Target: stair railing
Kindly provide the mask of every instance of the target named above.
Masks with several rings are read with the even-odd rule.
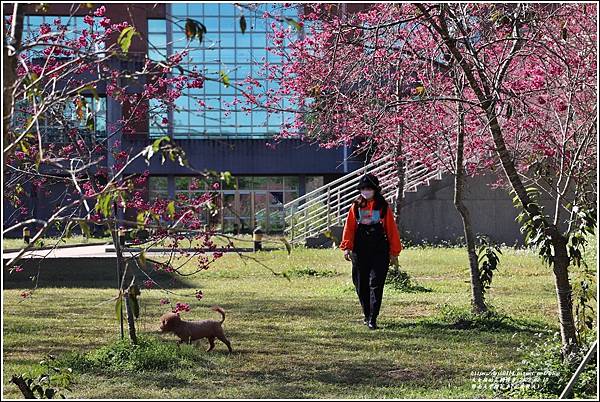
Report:
[[[324,232],[333,226],[342,224],[353,201],[358,195],[356,187],[361,177],[366,173],[375,174],[379,179],[383,196],[394,203],[396,194],[398,180],[396,162],[393,155],[388,155],[366,165],[304,195],[284,204],[285,226],[284,233],[292,244],[298,243],[307,238]],[[405,173],[405,182],[404,191],[416,191],[417,187],[424,184],[428,185],[431,180],[441,178],[442,169],[431,169],[421,163],[410,163],[410,155],[406,155],[406,160],[408,161]]]

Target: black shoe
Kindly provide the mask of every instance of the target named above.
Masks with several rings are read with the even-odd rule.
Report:
[[[368,327],[370,330],[374,330],[378,328],[378,327],[375,320],[370,320],[368,323]]]
[[[367,325],[368,324],[368,320],[369,319],[365,318],[363,320],[363,325]]]

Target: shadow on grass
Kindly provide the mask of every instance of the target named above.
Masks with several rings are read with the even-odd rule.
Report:
[[[470,378],[464,363],[491,347],[495,348],[500,363],[514,360],[519,340],[513,340],[509,334],[513,332],[531,333],[542,329],[542,324],[495,314],[484,318],[472,318],[465,310],[444,308],[434,316],[408,320],[380,316],[380,331],[370,331],[354,319],[359,306],[351,304],[345,305],[330,299],[320,298],[293,300],[283,298],[257,299],[252,295],[221,305],[228,313],[224,331],[233,344],[234,353],[229,356],[220,342],[214,352],[204,352],[206,342],[190,347],[184,345],[178,350],[174,338],[163,339],[146,334],[151,339],[152,350],[137,354],[130,354],[114,343],[87,352],[88,360],[65,360],[66,364],[87,375],[115,379],[125,367],[128,379],[164,389],[206,387],[224,393],[220,387],[232,386],[232,395],[239,397],[319,398],[324,389],[346,390],[351,396],[394,394],[411,387],[427,389],[446,386],[450,383],[463,384]],[[213,379],[220,385],[210,385]]]
[[[448,314],[443,310],[435,316],[418,319],[414,322],[396,322],[384,325],[386,329],[393,330],[419,327],[427,330],[436,331],[466,331],[500,333],[509,333],[522,332],[533,334],[547,330],[547,324],[536,321],[510,317],[506,315],[493,312],[479,316],[465,311],[453,314]]]
[[[83,257],[79,258],[36,258],[26,259],[19,263],[23,271],[18,272],[10,272],[5,266],[6,260],[3,261],[4,278],[3,289],[20,289],[33,287],[37,278],[37,287],[44,288],[56,287],[75,288],[116,288],[118,283],[117,266],[117,258],[105,257],[101,258],[95,257]],[[192,288],[198,285],[193,285],[182,277],[174,273],[170,273],[153,269],[153,264],[148,263],[148,269],[145,269],[146,273],[161,286],[172,288]],[[130,263],[125,283],[130,283],[132,273],[136,275],[137,279],[142,281],[148,278],[136,263]]]

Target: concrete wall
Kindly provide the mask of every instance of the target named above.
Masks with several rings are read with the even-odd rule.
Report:
[[[454,177],[446,174],[441,181],[432,181],[429,186],[421,186],[416,193],[406,193],[401,213],[401,223],[402,237],[408,241],[419,243],[427,242],[435,244],[446,241],[452,243],[464,239],[462,220],[453,203]],[[514,207],[506,189],[493,189],[488,185],[496,181],[496,176],[488,175],[468,179],[465,188],[465,203],[470,211],[474,232],[487,235],[496,242],[510,245],[523,244],[523,237],[519,230],[519,226],[515,219],[519,212]],[[547,200],[542,199],[542,204],[549,204]]]
[[[287,139],[277,143],[275,147],[267,147],[267,140],[249,139],[233,139],[227,140],[205,139],[197,140],[175,140],[176,144],[184,150],[191,166],[198,170],[209,169],[220,171],[229,171],[234,175],[334,175],[338,177],[346,173],[344,169],[344,147],[326,149],[295,139]],[[193,174],[190,170],[167,159],[163,165],[161,159],[158,155],[152,158],[148,167],[142,157],[127,168],[127,173],[140,173],[148,169],[151,175],[174,174],[178,175]],[[132,139],[123,137],[122,148],[132,155],[136,153],[144,147],[153,142],[149,139]],[[347,166],[348,172],[363,166],[360,160],[353,159],[348,161]]]

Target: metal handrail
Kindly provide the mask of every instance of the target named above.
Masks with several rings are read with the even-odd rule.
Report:
[[[305,209],[327,197],[328,193],[329,193],[333,190],[335,192],[345,190],[350,187],[354,187],[356,183],[360,180],[360,176],[359,176],[346,180],[342,185],[332,189],[331,182],[311,192],[310,194],[314,194],[318,192],[324,191],[323,193],[299,205],[299,209],[295,212],[299,212]],[[284,204],[284,208],[288,207],[293,204],[299,204],[299,200],[306,197],[302,196]],[[377,168],[373,168],[371,172],[377,173],[381,170],[381,166]]]
[[[290,243],[295,244],[315,234],[321,233],[332,226],[344,222],[348,211],[357,193],[355,189],[356,184],[366,172],[378,174],[383,197],[396,203],[396,195],[393,190],[397,188],[398,181],[396,170],[396,158],[391,154],[362,167],[287,203],[283,205],[284,215],[284,233],[291,234]],[[405,172],[405,179],[404,192],[410,191],[423,184],[427,184],[434,178],[441,179],[442,168],[431,168],[424,164],[408,162]],[[410,154],[404,155],[405,160],[410,161]]]
[[[338,183],[346,181],[350,176],[355,176],[359,174],[359,172],[363,172],[378,164],[378,162],[385,160],[387,164],[391,164],[395,161],[389,161],[393,156],[387,156],[383,158],[362,167],[327,184],[322,187],[329,186],[332,186]],[[284,203],[284,208],[290,205],[306,198],[319,191],[323,188],[321,187],[312,191],[285,204]]]
[[[325,203],[329,198],[333,197],[333,202],[337,202],[338,195],[353,191],[355,186],[359,179],[357,178],[348,180],[346,184],[336,187],[329,186],[325,186],[317,192],[313,192],[313,195],[321,191],[321,194],[317,195],[301,204],[300,203],[292,203],[287,205],[288,208],[296,204],[297,208],[296,212],[298,213],[303,212],[311,208],[320,203]]]

